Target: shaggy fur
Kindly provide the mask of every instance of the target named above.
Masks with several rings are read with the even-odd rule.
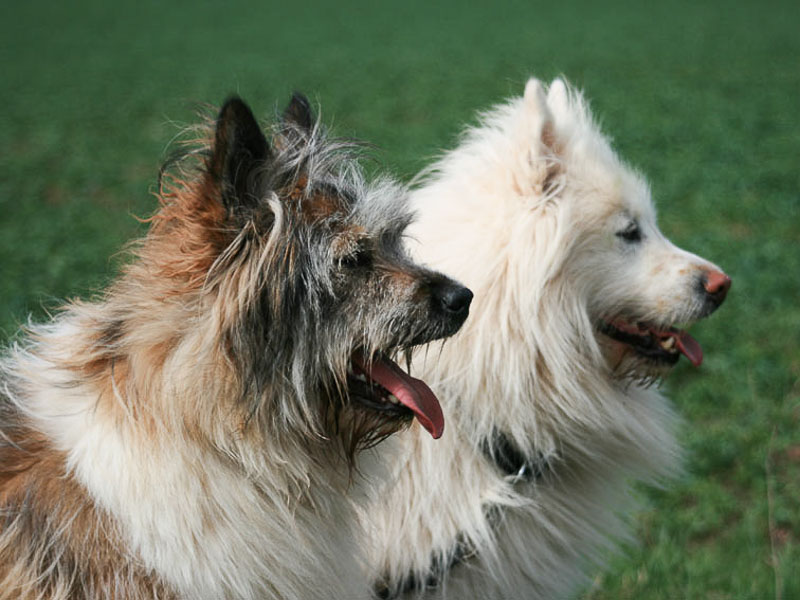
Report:
[[[355,534],[355,506],[362,496],[361,479],[352,467],[356,452],[407,425],[413,413],[380,387],[375,369],[391,370],[395,381],[422,390],[422,384],[402,375],[386,356],[455,332],[466,316],[471,293],[447,278],[412,264],[400,246],[408,219],[405,190],[388,180],[366,183],[347,144],[326,138],[303,97],[296,95],[269,142],[246,105],[235,97],[226,103],[212,127],[201,130],[201,144],[162,177],[160,209],[118,280],[96,301],[69,303],[50,323],[31,326],[24,339],[7,350],[0,364],[0,599],[308,599],[368,597],[370,591]],[[436,436],[442,432],[435,406],[424,408]],[[370,463],[357,468],[371,473]]]
[[[467,131],[460,145],[433,166],[411,198],[420,218],[409,231],[416,258],[463,281],[476,292],[472,319],[447,346],[430,348],[419,357],[423,376],[437,389],[449,422],[447,435],[436,446],[413,430],[389,440],[397,455],[392,478],[365,516],[371,531],[378,595],[492,600],[566,598],[585,582],[587,575],[628,532],[624,516],[633,509],[632,482],[656,483],[677,473],[681,453],[675,438],[676,418],[664,397],[651,386],[683,353],[696,363],[701,359],[699,344],[672,325],[694,321],[718,307],[731,281],[712,264],[671,244],[658,230],[647,182],[619,160],[594,122],[582,97],[558,79],[546,91],[538,81],[530,80],[523,95],[484,114],[479,125]]]

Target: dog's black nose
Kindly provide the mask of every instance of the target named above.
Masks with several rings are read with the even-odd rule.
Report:
[[[452,283],[448,283],[436,287],[434,293],[437,299],[446,313],[450,313],[456,315],[467,313],[474,294],[467,288],[457,284]]]
[[[471,302],[474,294],[467,288],[442,275],[435,274],[425,287],[428,293],[429,307],[432,316],[430,335],[423,335],[424,339],[415,341],[416,344],[425,343],[455,334],[467,319]]]

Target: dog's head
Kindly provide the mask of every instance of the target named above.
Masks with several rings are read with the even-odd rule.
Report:
[[[568,88],[561,79],[554,81],[546,91],[538,81],[530,80],[519,108],[527,124],[524,129],[531,154],[527,177],[519,186],[528,189],[539,221],[552,223],[543,237],[553,237],[543,243],[549,248],[561,248],[547,260],[550,270],[544,283],[578,303],[570,317],[578,328],[575,342],[594,347],[619,376],[643,379],[659,376],[683,354],[695,365],[699,365],[703,357],[699,343],[681,328],[713,312],[724,300],[732,281],[717,266],[672,244],[659,230],[648,183],[619,159],[595,123],[580,94]]]
[[[304,97],[295,95],[268,140],[247,105],[236,97],[227,101],[219,112],[203,161],[200,177],[187,196],[185,183],[166,193],[168,201],[160,227],[180,230],[173,240],[176,252],[191,254],[184,259],[201,264],[185,268],[187,283],[201,289],[220,346],[236,378],[240,403],[254,420],[319,435],[343,437],[351,451],[394,432],[414,416],[435,438],[442,434],[443,418],[437,399],[424,383],[407,375],[393,360],[413,346],[456,333],[468,314],[472,293],[450,279],[412,263],[403,250],[402,238],[409,219],[404,188],[385,178],[368,184],[357,164],[353,143],[327,138]]]

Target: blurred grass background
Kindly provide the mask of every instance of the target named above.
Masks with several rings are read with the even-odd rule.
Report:
[[[113,275],[116,262],[110,258],[125,241],[144,230],[132,216],[149,216],[156,203],[152,196],[157,170],[181,124],[191,123],[196,102],[220,103],[231,91],[241,94],[265,117],[286,103],[292,90],[303,90],[322,106],[323,118],[339,134],[356,136],[379,145],[380,165],[408,179],[456,137],[477,111],[520,91],[530,74],[547,80],[562,74],[583,89],[621,154],[650,177],[665,232],[680,245],[721,264],[733,276],[734,286],[725,307],[692,330],[705,347],[706,363],[695,371],[683,360],[665,386],[687,421],[683,434],[689,457],[686,477],[666,490],[644,490],[648,508],[637,517],[638,545],[626,549],[583,595],[588,598],[800,598],[800,63],[800,5],[797,1],[644,3],[635,1],[542,3],[527,1],[469,5],[457,1],[350,4],[345,2],[243,3],[74,0],[62,3],[37,1],[2,4],[0,19],[0,339],[9,339],[29,314],[39,319],[63,297],[91,295]]]

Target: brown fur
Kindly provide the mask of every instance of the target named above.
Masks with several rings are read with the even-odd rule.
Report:
[[[83,598],[170,599],[175,595],[127,554],[117,535],[113,522],[94,503],[66,469],[64,455],[51,447],[42,434],[22,426],[10,430],[12,437],[0,449],[0,529],[4,532],[0,539],[0,600],[59,599]]]

